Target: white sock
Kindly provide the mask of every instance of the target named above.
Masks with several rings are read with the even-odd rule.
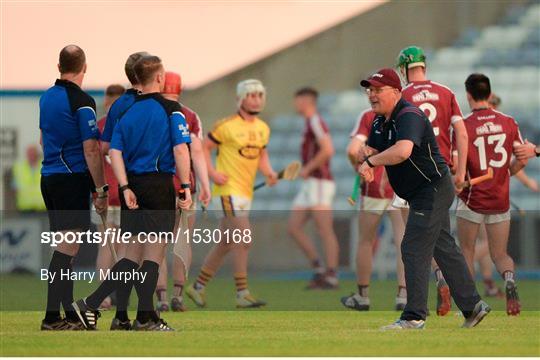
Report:
[[[244,297],[250,294],[249,289],[242,289],[244,290],[237,291],[237,297]]]

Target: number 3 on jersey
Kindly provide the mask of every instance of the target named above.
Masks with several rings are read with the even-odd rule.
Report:
[[[506,133],[496,134],[487,136],[487,143],[490,144],[496,143],[494,150],[495,154],[501,154],[501,159],[499,160],[489,159],[489,167],[500,168],[506,164],[508,157],[507,151],[504,147],[504,143],[506,139]],[[480,170],[487,170],[487,164],[485,138],[484,136],[480,136],[475,140],[473,144],[478,148],[479,159],[480,163]]]
[[[419,107],[426,115],[431,123],[436,119],[437,115],[437,111],[435,107],[430,103],[424,103],[419,106]],[[439,135],[440,131],[439,132],[439,127],[433,127],[434,135],[437,136]]]

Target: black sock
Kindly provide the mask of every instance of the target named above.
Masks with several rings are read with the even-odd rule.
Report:
[[[74,309],[72,305],[73,301],[74,281],[70,279],[65,279],[65,284],[64,291],[62,299],[62,304],[65,314],[66,319],[76,322],[79,322],[80,320]],[[68,269],[71,273],[73,270],[72,261],[71,260]]]
[[[60,305],[64,297],[65,291],[69,284],[66,285],[66,281],[61,278],[62,269],[65,273],[71,265],[72,257],[57,251],[54,251],[50,263],[48,270],[51,275],[54,275],[54,280],[48,282],[47,303],[45,321],[51,323],[60,319]]]
[[[141,281],[135,281],[135,288],[139,299],[137,313],[137,320],[141,323],[145,323],[154,318],[153,316],[154,312],[153,297],[154,290],[156,289],[159,273],[159,264],[149,260],[145,260],[139,270],[140,275],[141,273]],[[143,282],[142,279],[142,275],[146,275]]]
[[[124,322],[129,320],[127,309],[128,309],[129,301],[133,286],[134,286],[134,280],[125,282],[121,282],[116,290],[116,298],[117,296],[116,308],[117,310],[115,316],[119,320]],[[134,270],[139,267],[137,263],[131,261]]]
[[[124,322],[129,320],[127,309],[129,305],[129,299],[134,285],[134,281],[132,280],[125,283],[120,284],[116,291],[117,297],[116,313],[115,316],[119,320]]]
[[[100,285],[91,295],[86,298],[86,303],[90,308],[94,309],[98,309],[104,299],[115,290],[119,287],[120,283],[123,283],[125,278],[124,274],[122,274],[122,279],[119,278],[120,273],[124,273],[131,272],[137,268],[138,264],[126,258],[123,258],[115,264],[111,269],[109,274],[111,278],[104,280]]]
[[[362,285],[358,284],[358,294],[363,297],[368,297],[369,295],[369,285]]]

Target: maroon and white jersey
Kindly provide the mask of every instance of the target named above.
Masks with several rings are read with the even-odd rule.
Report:
[[[190,134],[194,135],[202,140],[203,136],[202,124],[198,114],[188,107],[182,104],[181,105],[181,111],[184,116],[190,132]],[[196,191],[196,187],[197,187],[195,174],[192,159],[191,161],[190,181],[191,187],[190,191],[193,195]],[[173,179],[176,191],[180,190],[180,182],[179,178],[175,175]]]
[[[198,115],[198,114],[188,107],[182,104],[181,107],[181,112],[184,114],[190,133],[201,139],[203,139],[202,123]]]
[[[121,206],[119,195],[118,188],[118,181],[115,176],[110,162],[106,160],[104,163],[104,171],[105,179],[109,187],[109,205],[114,206]],[[97,123],[101,135],[104,130],[107,116],[103,116]],[[101,140],[100,145],[101,147]]]
[[[491,109],[480,109],[474,111],[466,117],[464,122],[469,137],[468,142],[467,173],[471,179],[485,174],[489,167],[493,168],[494,178],[465,189],[459,194],[460,199],[464,201],[471,210],[484,214],[494,214],[503,213],[509,210],[509,188],[510,174],[509,169],[514,143],[523,143],[518,125],[512,117]]]
[[[378,166],[374,168],[374,179],[371,183],[362,182],[362,195],[368,197],[389,199],[393,198],[393,190],[387,178],[384,166]],[[362,112],[358,118],[354,128],[350,135],[351,138],[357,138],[367,143],[367,139],[370,133],[374,119],[375,119],[376,115],[371,109],[368,109]]]
[[[405,100],[418,107],[423,111],[431,122],[436,139],[439,146],[440,152],[447,164],[451,164],[452,139],[451,134],[451,127],[453,123],[462,120],[462,114],[454,94],[450,89],[445,86],[429,80],[409,83],[402,91],[402,96]]]
[[[309,119],[305,119],[305,126],[303,136],[303,141],[301,147],[301,157],[303,166],[307,163],[316,156],[320,149],[318,141],[329,134],[329,128],[319,114],[316,114]],[[310,177],[312,177],[320,179],[333,180],[333,178],[330,169],[330,160],[327,160],[324,164],[310,173]]]

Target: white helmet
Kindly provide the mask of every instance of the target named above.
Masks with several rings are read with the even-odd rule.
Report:
[[[258,92],[262,92],[264,97],[266,94],[266,90],[261,81],[256,79],[248,79],[242,81],[237,84],[237,88],[236,92],[237,98],[237,107],[240,108],[242,101],[246,98],[248,94]]]

